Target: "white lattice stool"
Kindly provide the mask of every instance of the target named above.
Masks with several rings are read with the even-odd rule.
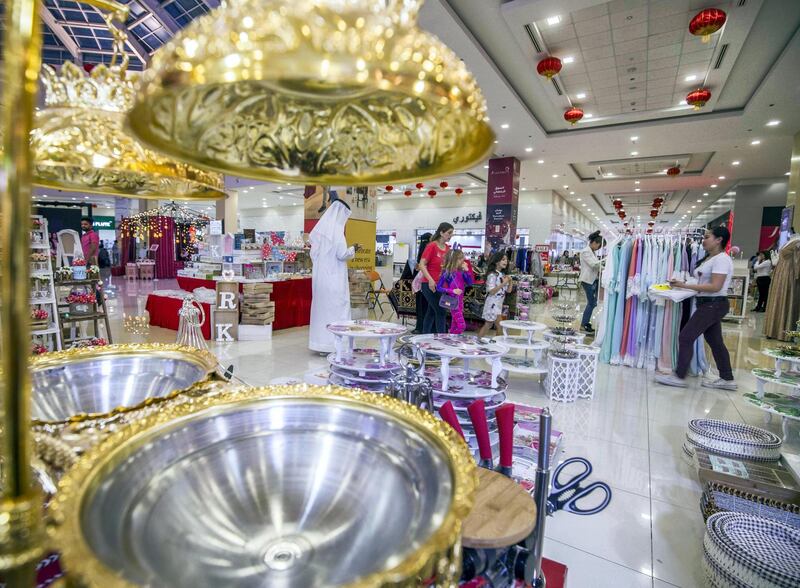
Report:
[[[550,355],[548,358],[548,374],[545,380],[545,388],[550,399],[561,402],[573,402],[578,398],[577,377],[581,360],[580,357],[567,358]]]
[[[578,398],[593,398],[594,393],[596,386],[597,362],[600,351],[599,348],[583,345],[571,345],[566,348],[578,354],[580,361],[576,378],[577,394]]]

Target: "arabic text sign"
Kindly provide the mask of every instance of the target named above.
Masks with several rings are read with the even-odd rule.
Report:
[[[454,225],[470,223],[480,223],[483,219],[483,215],[481,211],[476,212],[471,212],[465,215],[460,216],[456,216],[451,220]]]

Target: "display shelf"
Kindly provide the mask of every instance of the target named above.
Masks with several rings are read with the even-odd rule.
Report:
[[[782,348],[769,348],[761,350],[763,354],[774,359],[775,361],[775,375],[780,376],[784,371],[789,372],[798,372],[800,369],[800,355],[795,355]]]
[[[783,437],[785,441],[788,437],[789,421],[793,420],[800,421],[800,398],[793,396],[768,392],[762,395],[755,393],[745,393],[743,396],[748,402],[760,410],[765,412],[765,421],[770,422],[773,414],[781,417]]]
[[[68,313],[60,313],[62,323],[69,322],[79,322],[89,320],[97,320],[105,318],[105,314],[101,312],[97,312],[93,313],[84,314],[76,315],[71,315]]]
[[[511,372],[529,375],[541,375],[547,373],[547,368],[540,365],[540,361],[533,358],[529,358],[516,356],[506,356],[501,359],[501,364],[504,370]]]
[[[45,249],[49,250],[51,246],[47,243],[33,243],[29,245],[31,249]]]
[[[49,327],[45,329],[39,329],[31,331],[31,335],[36,336],[41,336],[45,335],[54,334],[58,332],[58,328],[52,322]]]
[[[800,375],[783,373],[779,374],[772,370],[764,368],[755,368],[751,372],[756,379],[757,392],[760,397],[765,397],[765,384],[773,384],[789,388],[795,391],[796,395],[800,394]]]
[[[40,343],[52,351],[62,350],[63,346],[54,280],[54,276],[51,256],[49,255],[50,245],[45,238],[49,234],[47,218],[36,214],[30,218],[39,222],[41,229],[31,229],[31,233],[42,233],[44,242],[30,244],[30,250],[47,250],[46,260],[39,260],[30,263],[37,263],[39,268],[30,274],[31,279],[46,281],[48,296],[44,298],[29,298],[30,307],[46,307],[51,323],[47,328],[31,330],[32,342]],[[42,265],[46,268],[41,269]]]
[[[29,302],[30,305],[43,305],[54,304],[55,300],[53,296],[42,299],[30,299]]]
[[[740,321],[745,318],[747,310],[747,296],[750,280],[749,273],[742,275],[733,275],[730,284],[729,289],[727,293],[727,297],[730,302],[730,308],[729,313],[723,318],[726,320],[735,320]]]

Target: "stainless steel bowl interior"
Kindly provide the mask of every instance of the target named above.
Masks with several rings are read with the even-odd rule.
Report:
[[[208,371],[204,366],[188,357],[147,352],[139,354],[125,353],[117,355],[102,355],[76,358],[56,366],[37,367],[32,370],[32,418],[39,421],[62,421],[79,414],[107,413],[117,408],[136,406],[149,398],[165,396],[176,390],[184,389],[204,379]]]
[[[452,503],[453,478],[444,449],[414,428],[378,410],[338,401],[321,401],[281,397],[206,410],[156,429],[136,450],[103,475],[103,481],[86,496],[79,512],[83,536],[102,562],[133,584],[177,587],[303,587],[344,585],[373,573],[392,568],[425,542],[442,523]]]

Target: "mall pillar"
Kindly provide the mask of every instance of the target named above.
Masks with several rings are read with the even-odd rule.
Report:
[[[511,246],[515,243],[518,214],[520,162],[517,158],[512,157],[490,159],[487,186],[486,230],[486,238],[492,245],[493,250]]]
[[[794,206],[794,226],[797,231],[800,220],[799,212],[800,210],[800,131],[794,135],[793,150],[790,165],[790,174],[788,186],[787,201],[787,206]]]
[[[234,189],[227,189],[228,197],[216,201],[216,220],[223,220],[223,229],[224,233],[229,233],[234,234],[239,232],[238,205],[238,191]]]

